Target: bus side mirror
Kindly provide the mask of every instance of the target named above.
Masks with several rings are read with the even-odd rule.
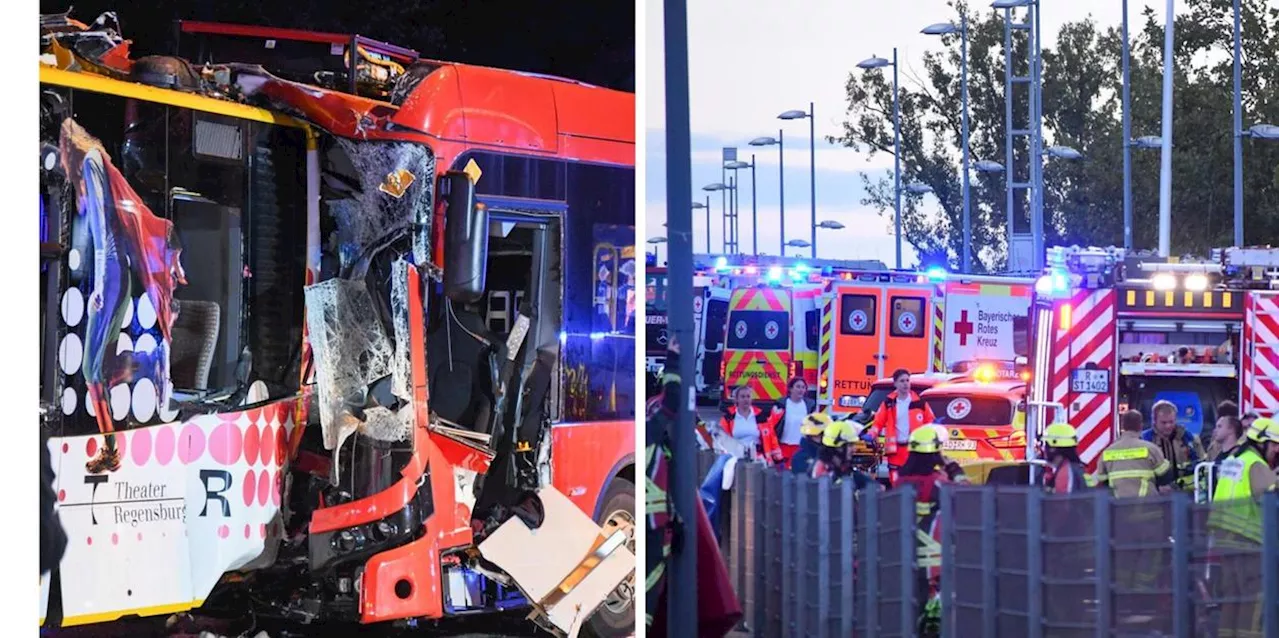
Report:
[[[445,218],[445,246],[443,279],[445,294],[453,301],[465,304],[478,302],[485,294],[488,230],[488,213],[484,206],[475,201],[475,184],[466,172],[447,172],[442,179],[446,207]]]

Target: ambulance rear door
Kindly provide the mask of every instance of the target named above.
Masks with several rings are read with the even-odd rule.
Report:
[[[830,302],[834,314],[830,331],[831,349],[826,391],[831,401],[830,411],[835,414],[857,413],[870,393],[873,383],[883,375],[882,356],[885,335],[881,328],[884,302],[884,286],[876,282],[842,282],[832,282]]]
[[[932,286],[928,284],[891,283],[885,286],[882,293],[881,325],[883,338],[881,342],[880,375],[887,376],[897,369],[905,369],[914,374],[927,372],[930,368],[930,345],[927,318],[932,316],[933,295]]]
[[[714,394],[720,391],[723,380],[721,374],[725,346],[726,326],[730,294],[727,288],[713,286],[706,288],[703,297],[701,313],[702,317],[699,345],[698,393]]]

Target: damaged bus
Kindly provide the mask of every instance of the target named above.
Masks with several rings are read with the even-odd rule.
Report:
[[[410,622],[530,606],[539,625],[558,634],[628,635],[634,631],[634,96],[558,78],[419,59],[414,52],[362,38],[228,25],[181,24],[183,34],[317,45],[342,53],[345,66],[302,78],[231,60],[154,56],[132,60],[111,16],[86,26],[65,16],[44,16],[41,27],[41,409],[55,468],[59,513],[71,541],[59,568],[42,580],[42,624],[67,626],[184,612],[252,614],[296,621]]]

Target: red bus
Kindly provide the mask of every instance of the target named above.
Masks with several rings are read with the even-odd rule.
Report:
[[[187,79],[181,58],[131,62],[118,55],[58,69],[67,47],[42,65],[42,140],[56,157],[42,173],[42,207],[64,252],[45,280],[46,299],[78,297],[80,315],[45,320],[42,392],[65,524],[84,549],[69,552],[45,590],[64,626],[218,606],[234,582],[252,582],[255,613],[296,619],[374,622],[445,617],[535,604],[548,624],[563,628],[569,601],[597,611],[587,624],[596,635],[628,635],[633,628],[635,453],[634,95],[559,78],[422,59],[415,52],[358,37],[207,23],[179,23],[180,51],[205,67]],[[597,567],[619,584],[600,593],[582,584],[560,599],[511,553],[514,538],[551,573],[575,571],[599,535],[613,552]],[[128,253],[101,260],[99,238],[131,215],[166,233],[168,278],[156,278],[147,241],[111,243]],[[82,187],[81,152],[67,161],[68,121],[113,180],[104,200]],[[175,575],[156,585],[117,578],[136,561],[173,563]],[[306,71],[309,59],[340,56],[345,64]],[[275,51],[270,59],[236,58],[226,51]],[[75,356],[66,355],[69,341],[85,344]],[[232,571],[251,571],[250,579],[221,577]],[[100,335],[103,320],[122,330]]]

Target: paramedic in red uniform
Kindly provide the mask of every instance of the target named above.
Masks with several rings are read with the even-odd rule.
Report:
[[[784,464],[788,467],[803,438],[802,429],[807,416],[813,413],[816,407],[813,401],[807,398],[807,384],[802,378],[794,377],[788,382],[788,395],[776,403],[769,418],[769,424],[774,431],[779,442]]]
[[[884,435],[884,449],[889,468],[889,476],[891,483],[897,484],[898,469],[904,465],[909,454],[908,441],[912,432],[925,424],[934,423],[935,416],[929,406],[910,387],[910,372],[905,369],[897,369],[892,376],[895,390],[889,394],[879,408],[872,425],[861,437],[865,440],[873,443],[878,435]]]
[[[763,458],[767,464],[771,465],[782,461],[782,452],[778,445],[777,438],[770,426],[769,419],[761,410],[753,405],[754,393],[750,387],[744,385],[735,389],[733,396],[735,402],[724,411],[720,423],[720,429],[746,448],[748,457],[752,459]]]

